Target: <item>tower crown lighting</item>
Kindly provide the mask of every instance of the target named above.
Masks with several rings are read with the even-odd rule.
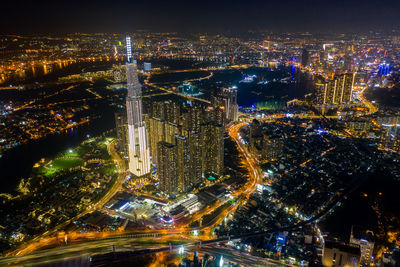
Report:
[[[131,37],[127,36],[126,39],[127,56],[127,62],[131,62],[132,58],[131,40]]]

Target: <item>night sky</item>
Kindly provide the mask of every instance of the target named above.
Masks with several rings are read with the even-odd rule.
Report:
[[[65,33],[78,31],[83,32],[111,32],[122,33],[143,29],[153,31],[208,32],[232,31],[237,32],[249,30],[332,32],[363,32],[371,30],[382,31],[388,31],[400,28],[400,0],[273,0],[249,0],[243,1],[229,0],[188,0],[184,1],[146,0],[141,1],[131,0],[94,1],[60,0],[45,1],[9,0],[2,2],[2,10],[0,18],[0,33]]]

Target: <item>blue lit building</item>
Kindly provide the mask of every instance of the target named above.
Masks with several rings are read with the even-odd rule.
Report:
[[[189,83],[183,83],[182,85],[178,86],[179,92],[186,95],[193,96],[198,95],[200,94],[198,88],[194,86]]]

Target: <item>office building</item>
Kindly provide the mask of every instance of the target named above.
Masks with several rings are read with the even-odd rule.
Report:
[[[352,56],[348,55],[347,54],[344,58],[343,64],[343,68],[346,72],[347,71],[351,72],[355,70],[355,64]]]
[[[262,133],[262,126],[260,122],[258,120],[254,119],[253,120],[250,126],[250,144],[249,146],[250,152],[260,157],[260,152],[262,149],[263,134]]]
[[[356,267],[360,266],[360,260],[361,254],[359,246],[351,245],[346,244],[337,242],[329,241],[325,241],[323,251],[322,265],[326,267],[334,267],[332,266],[339,267]]]
[[[317,77],[315,83],[316,89],[315,93],[317,105],[334,105],[347,104],[352,101],[352,97],[354,82],[355,77],[356,73],[344,73],[346,74],[333,75],[335,76],[331,79],[326,80],[322,77]]]
[[[358,245],[360,248],[361,253],[360,266],[368,266],[372,263],[373,257],[373,253],[375,241],[374,234],[372,231],[359,226],[352,226],[350,240],[350,244]]]
[[[128,143],[129,165],[129,171],[137,177],[141,177],[150,173],[150,153],[148,145],[147,132],[143,118],[142,109],[142,104],[141,87],[138,78],[136,62],[133,62],[130,36],[126,38],[127,52],[127,61],[126,65],[127,83],[127,93],[126,104],[128,128]]]
[[[184,192],[192,186],[201,182],[202,178],[210,174],[218,176],[223,174],[224,158],[224,123],[226,119],[225,107],[216,105],[206,106],[202,104],[195,103],[190,105],[181,106],[176,101],[154,101],[151,106],[150,113],[146,120],[149,130],[149,140],[152,163],[158,168],[160,164],[161,157],[158,142],[165,142],[176,146],[177,152],[176,158],[178,166],[178,188],[180,192]]]
[[[164,141],[164,136],[165,132],[164,127],[164,121],[158,118],[148,118],[147,121],[148,130],[149,134],[149,144],[151,159],[153,165],[157,165],[158,159],[158,147],[157,147],[159,142]]]
[[[230,87],[228,88],[224,88],[223,91],[225,102],[224,100],[225,105],[226,119],[229,121],[237,121],[238,119],[238,113],[237,94],[237,89],[235,88]]]
[[[176,153],[177,176],[177,180],[178,186],[179,191],[183,192],[187,191],[190,187],[192,183],[190,169],[190,150],[188,138],[180,135],[175,135]]]
[[[164,121],[170,122],[176,124],[178,124],[180,119],[181,113],[181,108],[179,104],[174,101],[168,100],[164,100],[166,101],[153,101],[150,107],[149,113],[149,117],[156,118],[158,118]]]
[[[204,119],[202,123],[205,124],[211,123],[221,125],[225,125],[226,119],[225,105],[213,105],[208,107],[205,110],[203,118]]]
[[[159,181],[159,189],[164,192],[170,195],[175,195],[178,191],[177,166],[177,148],[175,145],[162,141],[157,144],[159,158],[159,162],[157,168],[158,177]]]
[[[308,51],[309,50],[304,49],[302,50],[301,61],[301,65],[304,67],[306,67],[310,65],[310,55]]]
[[[151,63],[147,62],[144,62],[144,72],[150,73],[152,69]]]
[[[189,131],[185,134],[187,135],[189,148],[190,158],[189,170],[191,183],[195,185],[201,182],[202,178],[202,153],[201,134],[198,132],[193,131]]]
[[[200,127],[204,120],[203,117],[203,107],[199,105],[194,105],[192,106],[187,108],[187,113],[186,111],[183,115],[183,127],[189,131],[200,132]]]
[[[223,138],[224,134],[224,126],[215,124],[206,124],[201,126],[201,131],[202,153],[202,168],[203,176],[207,177],[210,174],[221,175],[223,174],[224,158],[224,142]]]
[[[115,116],[116,130],[118,145],[120,151],[124,156],[128,156],[128,138],[127,134],[128,132],[127,119],[126,112],[117,112],[114,114]]]
[[[175,135],[180,134],[181,131],[179,125],[168,122],[159,118],[153,118],[151,117],[147,119],[148,124],[149,140],[149,144],[152,163],[157,166],[158,162],[158,155],[157,144],[162,141],[173,144],[175,144]]]

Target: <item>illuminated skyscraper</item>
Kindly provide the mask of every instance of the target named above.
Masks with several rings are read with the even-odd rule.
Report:
[[[191,183],[196,184],[200,183],[202,179],[202,161],[201,134],[198,132],[192,131],[190,131],[187,133],[189,145],[190,161],[190,170],[191,178],[190,176]]]
[[[126,113],[124,112],[118,112],[114,114],[115,116],[116,127],[117,137],[118,142],[120,151],[122,152],[124,156],[128,156],[128,150],[127,131],[127,120]]]
[[[127,61],[126,65],[127,81],[127,90],[128,90],[126,102],[128,125],[128,143],[129,165],[129,169],[132,174],[138,177],[142,177],[150,172],[150,159],[147,136],[147,133],[143,119],[142,108],[141,86],[138,80],[136,61],[135,63],[132,58],[131,41],[130,37],[126,37],[127,53]]]
[[[353,88],[354,84],[355,73],[350,73],[348,74],[344,74],[340,75],[337,77],[338,81],[338,85],[337,90],[340,91],[340,95],[336,102],[341,104],[344,103],[350,103],[352,99]]]
[[[237,95],[237,91],[236,89],[232,89],[232,93],[231,104],[229,108],[229,112],[228,119],[231,121],[238,121],[238,115],[239,111],[238,110]]]
[[[202,169],[203,175],[207,176],[209,174],[223,175],[224,159],[224,126],[220,124],[214,124],[210,123],[201,126],[201,131],[202,153]]]
[[[190,170],[191,172],[190,163],[190,158],[189,143],[187,138],[183,136],[179,135],[175,135],[176,151],[177,178],[178,187],[180,191],[187,191],[189,188],[191,184],[191,175]]]
[[[210,174],[222,175],[224,164],[224,123],[226,114],[224,105],[218,105],[217,103],[212,106],[207,106],[196,103],[192,104],[188,104],[182,107],[176,102],[169,100],[167,101],[154,101],[151,106],[149,116],[146,121],[149,131],[149,142],[152,162],[157,168],[158,177],[160,182],[160,189],[165,192],[173,193],[168,187],[169,181],[173,178],[163,177],[165,174],[169,175],[169,169],[161,170],[167,168],[164,162],[167,153],[171,154],[173,149],[164,144],[172,145],[176,151],[174,157],[177,165],[176,175],[177,191],[182,192],[186,191],[193,185],[199,184],[203,178]]]
[[[157,168],[159,180],[159,186],[160,190],[164,192],[169,194],[173,194],[177,193],[178,189],[177,168],[177,147],[174,145],[163,141],[158,143],[157,147],[158,151],[159,161],[158,168]]]
[[[157,147],[159,142],[164,141],[165,141],[165,122],[162,120],[158,118],[149,118],[148,120],[148,124],[147,124],[149,131],[149,143],[152,161],[153,165],[157,165],[158,161],[158,149]]]
[[[315,84],[316,88],[316,92],[315,92],[317,104],[320,105],[337,105],[350,103],[352,100],[352,96],[355,77],[356,73],[347,73],[343,74],[335,75],[332,79],[325,81],[324,77],[318,77]]]

